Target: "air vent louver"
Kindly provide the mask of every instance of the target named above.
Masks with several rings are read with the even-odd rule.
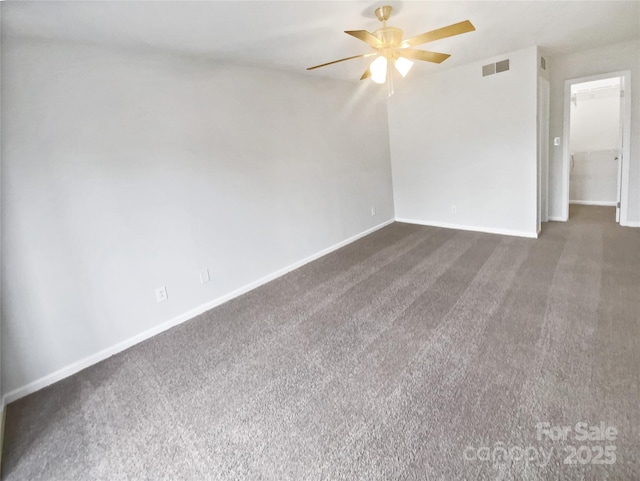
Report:
[[[509,59],[505,59],[505,60],[490,64],[482,66],[482,73],[483,77],[485,77],[493,74],[502,72],[510,70]]]
[[[496,73],[504,72],[509,70],[509,60],[507,59],[496,63]]]
[[[486,76],[491,75],[495,73],[495,64],[489,64],[482,67],[482,73],[483,77]]]

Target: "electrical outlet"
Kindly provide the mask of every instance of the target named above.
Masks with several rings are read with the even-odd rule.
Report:
[[[371,207],[371,216],[375,216],[376,215],[376,211],[375,207]]]
[[[455,214],[457,211],[457,207],[455,204],[451,206],[451,212]]]
[[[166,286],[161,286],[155,290],[156,298],[158,303],[161,302],[166,301],[168,298],[167,292],[166,290]]]
[[[209,282],[210,280],[210,275],[208,269],[204,269],[200,271],[199,275],[201,284],[204,284]]]

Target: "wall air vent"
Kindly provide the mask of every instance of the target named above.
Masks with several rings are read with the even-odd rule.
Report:
[[[482,67],[482,73],[483,77],[486,76],[491,75],[495,73],[495,64],[489,64]]]
[[[503,72],[509,70],[509,59],[504,60],[499,62],[485,65],[482,68],[482,73],[483,77],[497,73]]]
[[[509,70],[509,59],[507,59],[496,63],[496,73],[504,72]]]

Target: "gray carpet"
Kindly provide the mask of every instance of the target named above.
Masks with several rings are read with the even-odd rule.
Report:
[[[540,239],[532,240],[396,223],[182,325],[8,406],[2,476],[5,480],[488,480],[640,480],[640,230],[616,226],[610,208],[573,208],[571,223],[547,223]],[[608,439],[582,440],[582,428],[593,431],[602,424],[609,428]],[[565,439],[550,439],[564,429]]]

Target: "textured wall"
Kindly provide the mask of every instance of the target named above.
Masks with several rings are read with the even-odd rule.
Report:
[[[389,101],[389,125],[396,217],[425,223],[530,236],[536,235],[537,143],[537,47],[526,49],[423,77],[409,79],[396,87],[396,94]],[[510,70],[485,77],[480,74],[482,65],[506,59],[510,59]]]
[[[14,390],[303,259],[393,217],[385,96],[361,95],[365,85],[167,55],[145,55],[76,44],[5,39],[3,47],[3,161],[6,167],[3,193],[5,254],[2,352],[4,393]],[[169,300],[157,304],[154,289],[166,284]],[[198,272],[208,268],[212,281],[201,285]]]

